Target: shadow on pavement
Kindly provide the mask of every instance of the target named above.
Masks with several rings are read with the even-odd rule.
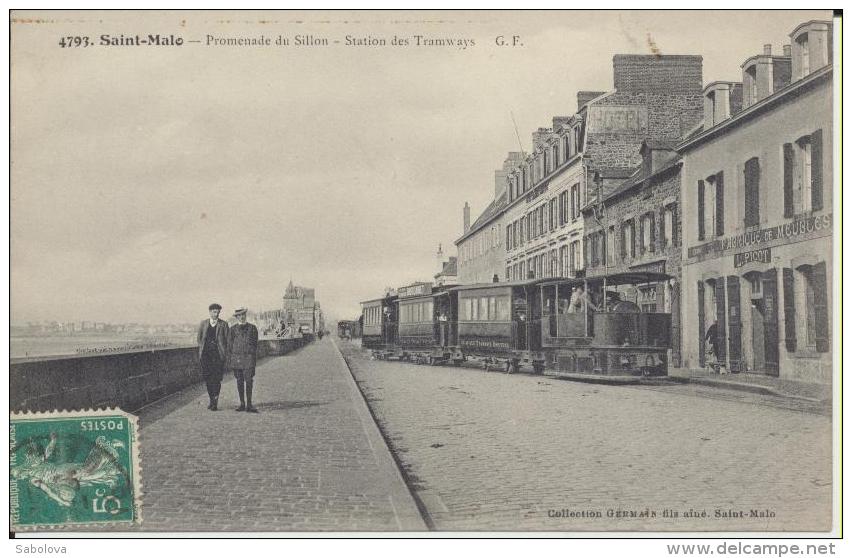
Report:
[[[264,402],[255,404],[256,408],[261,411],[271,411],[295,409],[318,406],[327,404],[329,402],[311,401],[272,401],[270,402]]]

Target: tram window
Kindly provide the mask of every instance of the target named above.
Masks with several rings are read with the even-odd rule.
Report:
[[[509,298],[505,297],[498,297],[496,300],[496,321],[510,321],[510,302]]]
[[[496,297],[488,297],[488,318],[493,321],[496,317],[497,312],[496,309]]]
[[[479,297],[479,305],[478,320],[488,320],[488,297]]]
[[[470,320],[478,320],[479,318],[477,299],[471,297],[470,302],[471,307]]]

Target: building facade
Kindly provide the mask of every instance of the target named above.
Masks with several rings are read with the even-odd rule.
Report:
[[[457,249],[457,283],[462,284],[492,282],[495,275],[500,279],[506,258],[506,246],[503,241],[504,215],[508,193],[506,176],[521,157],[520,153],[510,152],[506,158],[501,169],[495,171],[494,180],[494,198],[476,220],[471,225],[470,218],[470,206],[466,203],[463,211],[464,227],[462,236],[455,242]]]
[[[683,365],[700,368],[713,361],[734,372],[753,372],[818,383],[831,383],[833,178],[832,23],[812,20],[797,27],[790,35],[791,46],[785,46],[780,57],[772,54],[770,45],[742,65],[743,83],[713,82],[704,89],[704,124],[681,143],[683,235],[682,252],[683,308],[693,309],[683,314]],[[718,354],[707,353],[714,343]]]
[[[585,267],[584,232],[587,222],[583,217],[583,210],[592,195],[606,197],[606,193],[589,192],[593,186],[609,191],[631,176],[642,163],[641,146],[646,139],[665,141],[677,140],[700,121],[702,110],[702,57],[687,55],[617,55],[613,58],[614,90],[609,92],[582,91],[577,94],[578,108],[574,116],[554,118],[552,128],[541,128],[533,134],[533,150],[508,176],[509,193],[505,218],[507,257],[503,276],[508,280],[555,276],[573,277]],[[593,185],[592,176],[598,176],[599,182]]]

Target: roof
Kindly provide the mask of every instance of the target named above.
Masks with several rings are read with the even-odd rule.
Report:
[[[648,138],[643,141],[643,145],[651,149],[664,149],[674,151],[679,143],[681,138],[665,139],[658,139]]]
[[[601,167],[593,170],[601,178],[608,179],[629,178],[635,171],[635,167]]]
[[[381,302],[388,299],[393,300],[399,298],[395,295],[391,296],[386,296],[378,298],[363,301],[359,304],[367,304]]]
[[[493,200],[473,223],[468,231],[463,234],[455,243],[458,244],[464,240],[477,232],[499,215],[502,209],[506,206],[507,194],[505,190],[501,195]]]
[[[815,86],[832,75],[833,67],[829,64],[790,84],[733,115],[729,118],[720,122],[713,126],[685,139],[677,148],[680,153],[684,153],[689,150],[726,132],[774,107],[788,99],[796,99],[801,95],[802,91]]]
[[[627,180],[619,185],[604,197],[605,202],[621,194],[646,181],[656,177],[682,164],[682,160],[678,157],[666,163],[654,172],[649,174],[643,173],[641,167]]]
[[[443,262],[443,267],[441,271],[433,277],[437,278],[440,276],[457,276],[457,257],[451,256],[447,262]]]
[[[485,289],[497,287],[514,287],[548,285],[555,284],[577,286],[587,282],[591,284],[602,284],[605,278],[607,284],[612,286],[658,282],[669,280],[671,276],[663,273],[647,272],[624,272],[593,276],[582,278],[543,278],[492,283],[484,283],[460,285],[446,290],[455,291]]]

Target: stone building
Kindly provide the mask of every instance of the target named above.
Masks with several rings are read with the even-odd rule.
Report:
[[[621,298],[636,303],[644,312],[664,312],[672,314],[670,365],[681,366],[680,314],[681,254],[681,222],[679,215],[681,180],[681,161],[675,149],[677,142],[673,140],[647,140],[641,148],[642,163],[628,179],[621,181],[604,171],[595,173],[590,201],[583,209],[585,267],[587,276],[598,276],[613,273],[642,271],[664,273],[673,276],[669,281],[619,288]]]
[[[829,21],[809,21],[798,26],[790,35],[791,45],[783,48],[781,56],[773,55],[770,45],[741,64],[743,83],[713,82],[704,89],[704,122],[677,147],[682,157],[682,266],[683,322],[683,365],[700,368],[713,361],[733,372],[752,372],[820,383],[831,383],[833,178],[833,108],[832,27]],[[717,355],[708,355],[707,332],[715,322]]]
[[[491,282],[496,275],[501,278],[506,256],[506,246],[503,240],[504,223],[503,218],[507,197],[507,174],[521,158],[521,153],[510,152],[505,160],[501,169],[495,171],[494,180],[494,198],[476,220],[471,225],[470,218],[470,206],[466,203],[463,211],[464,227],[462,236],[455,242],[457,249],[457,282],[463,284]]]
[[[660,141],[675,141],[700,121],[702,110],[702,57],[687,55],[617,55],[613,57],[614,90],[608,92],[582,91],[577,94],[577,112],[571,116],[553,118],[552,128],[539,128],[533,135],[533,149],[508,177],[508,198],[505,209],[507,257],[503,276],[509,279],[556,276],[574,277],[584,267],[583,236],[586,223],[581,210],[588,202],[592,176],[597,176],[604,187],[613,187],[632,175],[642,162],[640,148],[645,140]]]

